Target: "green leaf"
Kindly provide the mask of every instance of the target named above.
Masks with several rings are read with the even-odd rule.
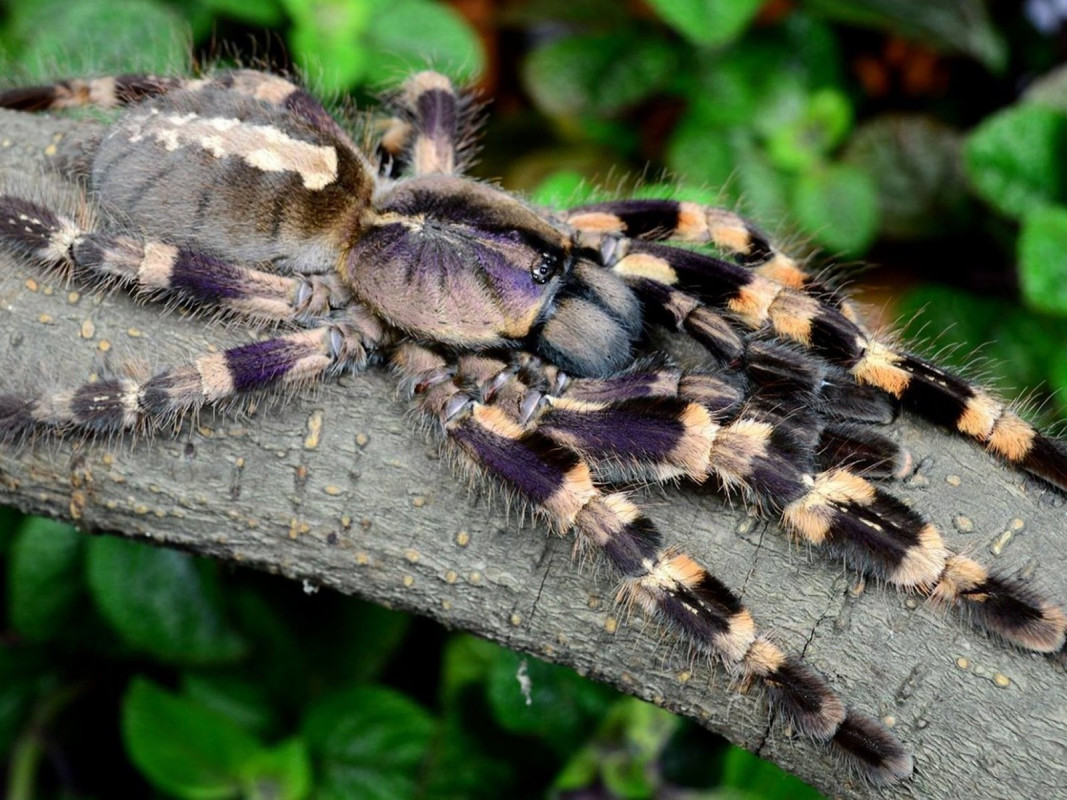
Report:
[[[8,569],[8,599],[11,624],[17,631],[31,639],[44,640],[56,636],[78,608],[80,598],[84,592],[82,562],[86,538],[70,525],[41,517],[28,517],[20,527],[9,558]]]
[[[95,75],[128,71],[171,72],[187,69],[189,59],[189,31],[181,16],[165,5],[151,0],[95,0],[91,2],[70,3],[65,0],[40,0],[36,2],[18,2],[12,10],[12,38],[21,44],[18,61],[35,76],[52,79],[59,64],[66,75]]]
[[[458,634],[450,637],[445,647],[442,662],[442,676],[439,689],[441,705],[447,708],[451,707],[464,689],[469,686],[486,682],[495,661],[503,648],[482,638],[467,634]]]
[[[548,114],[563,116],[594,115],[609,116],[632,106],[666,85],[678,65],[675,50],[668,42],[649,33],[628,30],[614,33],[563,37],[536,48],[526,59],[522,67],[523,84],[536,104]]]
[[[372,56],[364,42],[374,9],[373,0],[281,0],[294,22],[288,40],[295,62],[308,74],[312,76],[318,88],[325,92],[334,92],[352,87],[364,81]]]
[[[362,85],[390,85],[415,70],[432,68],[462,82],[468,82],[482,72],[485,60],[483,51],[475,33],[457,13],[449,7],[426,0],[281,0],[295,22],[288,39],[296,61],[312,76],[323,91],[334,92]]]
[[[567,755],[582,743],[618,694],[578,675],[573,670],[501,649],[494,660],[487,685],[487,695],[494,717],[503,728],[511,732],[536,736],[546,745],[562,755]]]
[[[205,560],[198,561],[185,554],[157,548],[115,537],[101,537],[90,541],[87,560],[88,582],[94,602],[105,618],[129,646],[167,662],[181,664],[205,664],[233,661],[243,654],[246,645],[224,620],[219,599],[215,565]]]
[[[312,787],[312,769],[306,744],[299,738],[292,738],[272,748],[258,751],[245,761],[241,769],[242,778],[245,786],[243,795],[250,800],[301,800],[309,795]]]
[[[606,199],[593,183],[580,173],[573,170],[559,170],[546,177],[529,195],[528,200],[533,204],[559,208],[573,207]]]
[[[874,239],[878,225],[877,191],[873,180],[863,169],[846,164],[834,164],[801,176],[794,189],[792,210],[797,223],[825,248],[836,255],[856,256],[862,254]]]
[[[1048,378],[1051,390],[1054,394],[1055,406],[1060,418],[1067,416],[1067,351],[1060,347],[1053,352],[1050,365]]]
[[[780,169],[792,171],[802,171],[810,169],[833,151],[844,139],[852,125],[852,110],[848,100],[843,93],[835,89],[824,88],[807,97],[804,106],[788,123],[776,125],[767,138],[767,151],[771,163]]]
[[[1001,73],[1007,65],[1008,45],[987,12],[985,0],[954,0],[950,2],[931,2],[927,0],[805,0],[804,5],[813,13],[850,24],[876,28],[908,38],[918,40],[947,52],[963,52],[979,60],[990,70]]]
[[[412,620],[410,615],[347,596],[331,597],[329,624],[316,631],[314,637],[305,632],[303,640],[309,656],[321,665],[320,670],[328,682],[346,685],[370,681],[378,676],[403,642]],[[339,642],[335,630],[345,630],[346,636]]]
[[[772,228],[786,217],[787,184],[782,174],[770,164],[765,152],[754,139],[750,131],[741,127],[724,130],[707,130],[699,126],[699,120],[684,121],[670,142],[667,157],[668,166],[687,184],[704,184],[718,195],[715,204],[730,207],[743,205],[745,213],[758,220],[761,227]]]
[[[485,70],[485,56],[476,34],[458,13],[446,5],[426,0],[379,0],[371,24],[367,29],[366,46],[371,58],[368,70],[368,82],[374,85],[395,82],[398,77],[419,69],[432,68],[461,83],[471,82]]]
[[[800,780],[784,772],[773,763],[763,760],[741,748],[734,746],[727,751],[723,764],[722,786],[743,789],[753,798],[764,797],[787,797],[791,800],[824,800],[820,793]]]
[[[727,185],[734,174],[737,163],[736,138],[732,129],[708,128],[698,114],[687,114],[679,124],[669,142],[666,157],[669,168],[683,180],[692,183],[703,183],[713,187],[721,188]]]
[[[930,117],[915,115],[886,115],[862,124],[852,136],[844,160],[862,168],[873,177],[877,187],[882,233],[889,237],[908,239],[941,235],[963,227],[970,209],[967,198],[967,187],[960,162],[961,136],[957,131]]]
[[[979,195],[995,208],[1009,216],[1018,217],[1040,206],[1067,200],[1067,160],[1063,156],[1067,149],[1067,115],[1052,109],[1034,105],[1025,105],[1007,109],[985,120],[967,139],[964,152],[967,175]]]
[[[317,797],[324,800],[358,797],[368,800],[403,800],[414,797],[420,770],[436,727],[433,717],[421,707],[397,692],[376,686],[362,686],[325,696],[308,711],[302,729],[317,768]]]
[[[749,25],[763,4],[763,0],[648,0],[650,4],[665,21],[685,37],[695,44],[708,47],[720,47],[737,39]]]
[[[257,740],[224,716],[205,708],[195,701],[171,693],[144,678],[135,678],[122,701],[122,735],[125,748],[131,760],[148,780],[159,789],[185,800],[217,800],[241,796],[243,770],[260,749]]]
[[[262,683],[237,674],[210,674],[189,672],[182,675],[181,680],[182,693],[202,706],[226,717],[242,728],[258,735],[263,735],[269,732],[274,723],[275,711]]]
[[[439,733],[434,739],[420,775],[419,797],[428,800],[497,800],[519,794],[512,786],[521,768],[516,762],[520,759],[500,757],[499,731],[495,729],[490,733],[477,737],[474,723],[469,721],[464,713],[465,709],[455,709],[445,714]]]
[[[560,793],[581,793],[603,783],[613,798],[642,798],[655,796],[660,780],[658,764],[668,740],[679,726],[680,720],[671,713],[635,698],[619,698],[608,710],[596,732],[569,761],[553,782],[554,791]]]
[[[1020,277],[1023,296],[1032,309],[1067,317],[1067,206],[1051,206],[1034,210],[1024,216],[1018,245]]]

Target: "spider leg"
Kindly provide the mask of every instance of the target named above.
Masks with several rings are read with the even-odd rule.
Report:
[[[123,74],[89,79],[70,79],[57,81],[53,83],[18,87],[0,91],[0,107],[28,112],[46,111],[91,106],[109,108],[132,104],[147,98],[164,94],[188,82],[180,78],[159,77],[146,74]]]
[[[623,493],[604,494],[597,486],[590,466],[581,455],[538,429],[520,424],[493,399],[479,400],[475,396],[500,383],[496,376],[510,374],[507,363],[482,358],[457,364],[416,345],[398,349],[394,361],[416,392],[421,409],[436,421],[447,440],[472,468],[491,476],[536,509],[558,531],[574,531],[578,548],[603,554],[621,577],[620,600],[667,624],[693,649],[721,660],[733,674],[745,681],[759,681],[765,686],[776,708],[799,729],[816,740],[831,743],[874,782],[889,783],[908,777],[912,770],[912,758],[877,720],[847,711],[842,701],[816,672],[757,633],[754,620],[734,593],[689,555],[664,543],[661,533]]]
[[[646,319],[692,336],[725,367],[735,371],[738,380],[747,385],[748,403],[774,415],[779,432],[790,430],[802,435],[823,466],[846,464],[868,477],[901,477],[910,469],[910,457],[889,439],[865,427],[847,424],[851,422],[889,423],[895,417],[895,406],[883,392],[854,383],[842,370],[780,345],[751,340],[737,332],[726,319],[686,293],[645,277],[626,280],[643,301]]]
[[[390,175],[401,173],[417,176],[431,174],[456,174],[462,171],[472,157],[470,141],[474,120],[474,105],[468,94],[457,92],[448,77],[435,72],[425,71],[414,74],[395,92],[385,97],[385,103],[393,109],[395,116],[387,122],[379,143],[384,169]]]
[[[264,322],[314,322],[330,314],[331,310],[343,308],[350,300],[350,293],[335,274],[289,277],[245,267],[206,254],[137,236],[84,231],[76,222],[41,205],[12,195],[0,195],[0,246],[40,263],[43,267],[82,276],[89,282],[118,284],[138,294],[151,295],[165,293],[197,306],[207,305],[229,314]]]
[[[248,69],[237,69],[198,78],[156,76],[135,73],[89,79],[67,79],[48,84],[0,90],[0,108],[33,112],[85,107],[114,108],[126,106],[177,91],[197,91],[207,88],[226,89],[286,109],[316,129],[327,131],[356,149],[349,136],[317,99],[305,90],[280,76]]]
[[[380,343],[383,334],[369,315],[351,323],[326,326],[239,346],[221,352],[204,354],[181,367],[169,369],[143,381],[121,378],[93,381],[77,388],[30,398],[0,394],[0,441],[18,441],[39,430],[80,431],[95,435],[107,435],[134,429],[154,429],[208,405],[220,404],[240,393],[277,386],[309,384],[345,370],[362,370]]]
[[[627,280],[646,279],[691,293],[709,306],[727,311],[732,319],[753,331],[769,330],[778,337],[797,344],[845,370],[860,384],[871,386],[899,399],[905,407],[927,420],[975,440],[992,453],[1063,490],[1067,490],[1067,446],[1042,434],[988,393],[920,358],[873,338],[840,310],[811,296],[721,259],[653,242],[603,237],[599,262]]]
[[[808,407],[836,419],[887,424],[896,416],[895,402],[882,391],[870,386],[858,385],[846,371],[797,351],[756,340],[738,331],[724,316],[710,308],[694,295],[649,277],[630,275],[623,278],[643,302],[645,317],[648,321],[688,335],[696,340],[725,368],[744,370],[750,381],[761,387],[764,395],[773,391],[781,401],[788,397],[795,400],[802,395]]]
[[[598,380],[561,381],[558,377],[522,392],[520,373],[512,379],[519,386],[508,386],[496,377],[497,406],[508,410],[528,430],[535,430],[581,456],[599,482],[655,481],[685,477],[700,483],[711,475],[727,490],[738,491],[767,514],[774,516],[795,539],[838,555],[857,568],[904,589],[960,606],[965,617],[978,627],[1022,648],[1043,653],[1060,651],[1067,635],[1067,618],[1062,610],[1017,580],[996,576],[974,560],[949,552],[936,528],[917,513],[849,468],[820,465],[811,445],[792,433],[786,420],[746,398],[736,384],[711,375],[661,369]],[[476,365],[471,371],[492,371]]]
[[[750,221],[728,209],[684,201],[649,199],[631,199],[584,205],[568,210],[562,219],[576,230],[583,245],[596,247],[603,235],[622,235],[630,238],[657,241],[669,240],[711,245],[760,275],[788,287],[809,293],[838,308],[852,321],[858,322],[859,316],[841,293],[803,270],[794,259],[776,247],[771,239]]]

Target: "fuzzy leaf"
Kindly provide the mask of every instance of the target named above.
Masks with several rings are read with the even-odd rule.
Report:
[[[280,25],[284,19],[284,12],[278,0],[198,0],[202,5],[213,13],[213,17],[230,17],[257,26],[268,27]]]
[[[820,793],[797,778],[782,772],[780,768],[739,747],[731,746],[724,759],[722,781],[722,786],[745,790],[747,796],[756,797],[787,797],[791,800],[824,800]]]
[[[313,76],[317,85],[326,92],[349,88],[365,81],[371,55],[363,41],[374,11],[372,0],[281,0],[294,22],[288,38],[295,62],[308,74]]]
[[[241,769],[242,778],[245,785],[244,796],[250,800],[302,800],[309,795],[312,787],[312,769],[306,743],[301,738],[292,738],[272,748],[259,750],[244,762]]]
[[[262,682],[253,680],[241,675],[219,674],[203,671],[185,673],[181,679],[182,694],[204,707],[224,716],[243,729],[264,736],[271,728],[277,711],[272,705]]]
[[[1048,379],[1048,366],[1064,352],[1062,319],[1039,315],[1006,298],[981,297],[964,291],[938,286],[925,286],[908,291],[898,300],[897,311],[901,318],[916,320],[915,331],[905,331],[919,337],[914,346],[921,352],[937,350],[938,360],[962,370],[973,367],[977,355],[985,361],[983,382],[995,389],[1017,393],[1020,387],[1037,386]],[[979,342],[985,343],[976,354],[975,345]]]
[[[767,152],[772,164],[784,170],[803,171],[810,169],[838,146],[850,130],[852,123],[852,109],[843,93],[834,89],[825,88],[815,92],[806,98],[802,108],[790,119],[774,126],[767,138]]]
[[[485,70],[485,56],[476,34],[456,11],[444,4],[425,0],[376,0],[375,12],[366,34],[366,46],[371,56],[366,78],[372,86],[397,81],[397,76],[407,74],[415,70],[431,68],[447,75],[460,83],[470,82]]]
[[[487,687],[487,696],[495,718],[502,727],[512,732],[537,736],[549,747],[562,754],[568,754],[583,741],[616,696],[611,690],[576,674],[573,670],[501,649],[492,664]]]

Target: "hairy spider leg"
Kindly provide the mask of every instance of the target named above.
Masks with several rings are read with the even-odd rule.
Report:
[[[156,76],[135,73],[89,79],[68,79],[49,84],[0,90],[0,108],[32,112],[84,107],[114,108],[132,105],[145,100],[177,91],[199,91],[207,88],[233,91],[287,110],[317,129],[325,131],[356,149],[349,135],[309,92],[280,76],[248,69],[237,69],[197,78]]]
[[[168,369],[144,381],[122,378],[91,381],[75,389],[30,397],[0,394],[0,441],[23,440],[39,431],[81,431],[99,436],[137,429],[158,429],[206,406],[220,404],[240,393],[277,386],[299,386],[313,383],[340,372],[362,370],[377,347],[382,332],[370,319],[363,329],[351,324],[336,324],[267,339],[213,353],[205,353],[185,365]]]
[[[659,241],[671,240],[683,242],[712,245],[762,276],[794,289],[803,290],[838,308],[852,321],[857,322],[859,317],[843,294],[803,270],[794,259],[777,248],[769,237],[748,220],[728,209],[691,202],[662,199],[630,199],[583,205],[569,210],[562,216],[565,222],[588,236],[603,234],[621,235],[629,238]]]
[[[845,370],[813,359],[801,349],[757,340],[739,331],[724,317],[704,304],[694,295],[642,275],[623,275],[624,280],[642,300],[645,318],[650,322],[692,337],[725,368],[745,372],[762,399],[796,411],[803,407],[838,420],[887,424],[895,418],[895,401],[875,387],[857,384]]]
[[[1062,442],[1046,437],[987,392],[919,358],[870,337],[839,310],[819,302],[816,298],[726,261],[699,253],[652,242],[608,237],[601,237],[600,260],[603,266],[628,279],[642,278],[690,292],[714,308],[722,308],[751,331],[768,330],[813,352],[848,371],[855,380],[890,394],[919,416],[979,442],[993,454],[1063,490],[1067,490],[1067,449]]]
[[[388,94],[383,98],[385,105],[393,110],[395,116],[388,121],[379,142],[383,170],[392,175],[460,174],[468,164],[473,154],[473,135],[476,124],[477,105],[469,92],[458,92],[446,76],[432,71],[423,71],[413,75],[396,91]]]
[[[692,336],[725,367],[736,371],[736,375],[747,384],[750,408],[758,404],[765,414],[771,414],[780,436],[789,433],[808,444],[824,467],[843,464],[868,477],[901,477],[910,469],[910,457],[889,439],[854,422],[888,423],[894,418],[894,406],[884,392],[854,383],[846,373],[784,347],[751,340],[734,329],[727,320],[691,295],[657,281],[641,277],[629,277],[627,283],[643,301],[646,320]]]
[[[0,90],[0,107],[27,112],[47,111],[89,106],[111,108],[133,104],[147,98],[163,94],[188,82],[183,79],[131,73],[88,79],[67,79],[51,83]]]
[[[75,221],[44,206],[13,195],[0,195],[0,245],[19,255],[29,257],[46,268],[72,274],[97,285],[117,284],[137,295],[171,295],[195,308],[206,306],[227,314],[261,322],[287,322],[305,325],[319,324],[334,310],[345,308],[351,301],[351,293],[336,274],[291,277],[249,268],[186,248],[129,234],[115,234],[83,230]]]
[[[817,740],[830,743],[873,782],[888,783],[910,776],[913,759],[890,732],[875,719],[849,711],[825,681],[807,665],[757,634],[754,619],[734,593],[683,551],[665,544],[654,524],[622,493],[604,494],[596,485],[593,468],[577,453],[537,428],[521,424],[489,397],[484,402],[465,389],[495,383],[492,371],[508,365],[486,358],[453,365],[444,357],[415,345],[404,345],[395,352],[394,362],[415,389],[420,408],[438,423],[443,434],[473,470],[493,476],[561,532],[574,531],[578,549],[602,553],[621,577],[620,600],[665,623],[696,651],[719,658],[736,677],[765,685],[776,709],[799,730]]]
[[[1061,609],[1018,580],[995,575],[977,561],[948,551],[935,527],[895,497],[879,489],[851,469],[838,465],[822,469],[812,451],[782,429],[781,418],[765,412],[734,384],[716,376],[662,369],[601,380],[575,379],[558,391],[529,389],[518,403],[524,427],[542,432],[582,456],[600,482],[638,481],[657,481],[683,476],[699,483],[712,474],[725,489],[739,491],[752,503],[774,517],[798,540],[841,556],[860,570],[902,588],[959,606],[971,624],[1021,648],[1042,653],[1060,652],[1067,636],[1067,617]]]
[[[975,561],[949,552],[935,527],[895,498],[840,465],[818,470],[811,447],[782,432],[779,418],[762,412],[735,380],[669,368],[639,370],[606,379],[569,379],[553,367],[544,368],[534,359],[508,362],[484,356],[463,356],[451,370],[453,381],[470,395],[491,403],[527,431],[537,431],[583,459],[598,484],[660,482],[681,477],[701,484],[709,475],[779,521],[798,540],[841,556],[864,572],[897,586],[961,606],[964,616],[977,626],[1024,649],[1045,653],[1063,648],[1067,619],[1061,610],[1019,581],[993,575]]]

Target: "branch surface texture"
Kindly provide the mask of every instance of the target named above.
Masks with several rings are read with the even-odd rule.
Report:
[[[824,556],[793,546],[775,526],[725,504],[709,490],[690,487],[652,492],[642,499],[658,526],[739,591],[761,625],[822,672],[853,707],[884,718],[915,753],[915,778],[891,790],[877,790],[850,776],[815,745],[772,720],[760,695],[737,695],[723,671],[688,655],[662,630],[615,607],[613,578],[591,565],[577,570],[568,543],[464,485],[410,423],[388,375],[372,371],[294,397],[248,398],[227,413],[205,414],[170,437],[139,441],[47,442],[33,448],[0,452],[0,503],[73,521],[86,531],[105,531],[253,566],[414,612],[561,664],[688,716],[797,774],[834,798],[1063,798],[1067,779],[1067,673],[1053,660],[1011,651],[971,630],[958,616],[860,578]],[[247,340],[239,331],[131,301],[121,293],[101,294],[45,276],[29,265],[0,257],[0,390],[39,382],[72,387],[92,374],[128,363],[151,369],[183,361],[195,352]],[[893,430],[919,464],[915,476],[892,488],[940,527],[951,546],[1007,573],[1022,572],[1061,602],[1067,600],[1067,521],[1063,496],[996,463],[978,448],[906,420]],[[0,112],[0,168],[46,183],[47,148],[74,127],[72,122]]]

